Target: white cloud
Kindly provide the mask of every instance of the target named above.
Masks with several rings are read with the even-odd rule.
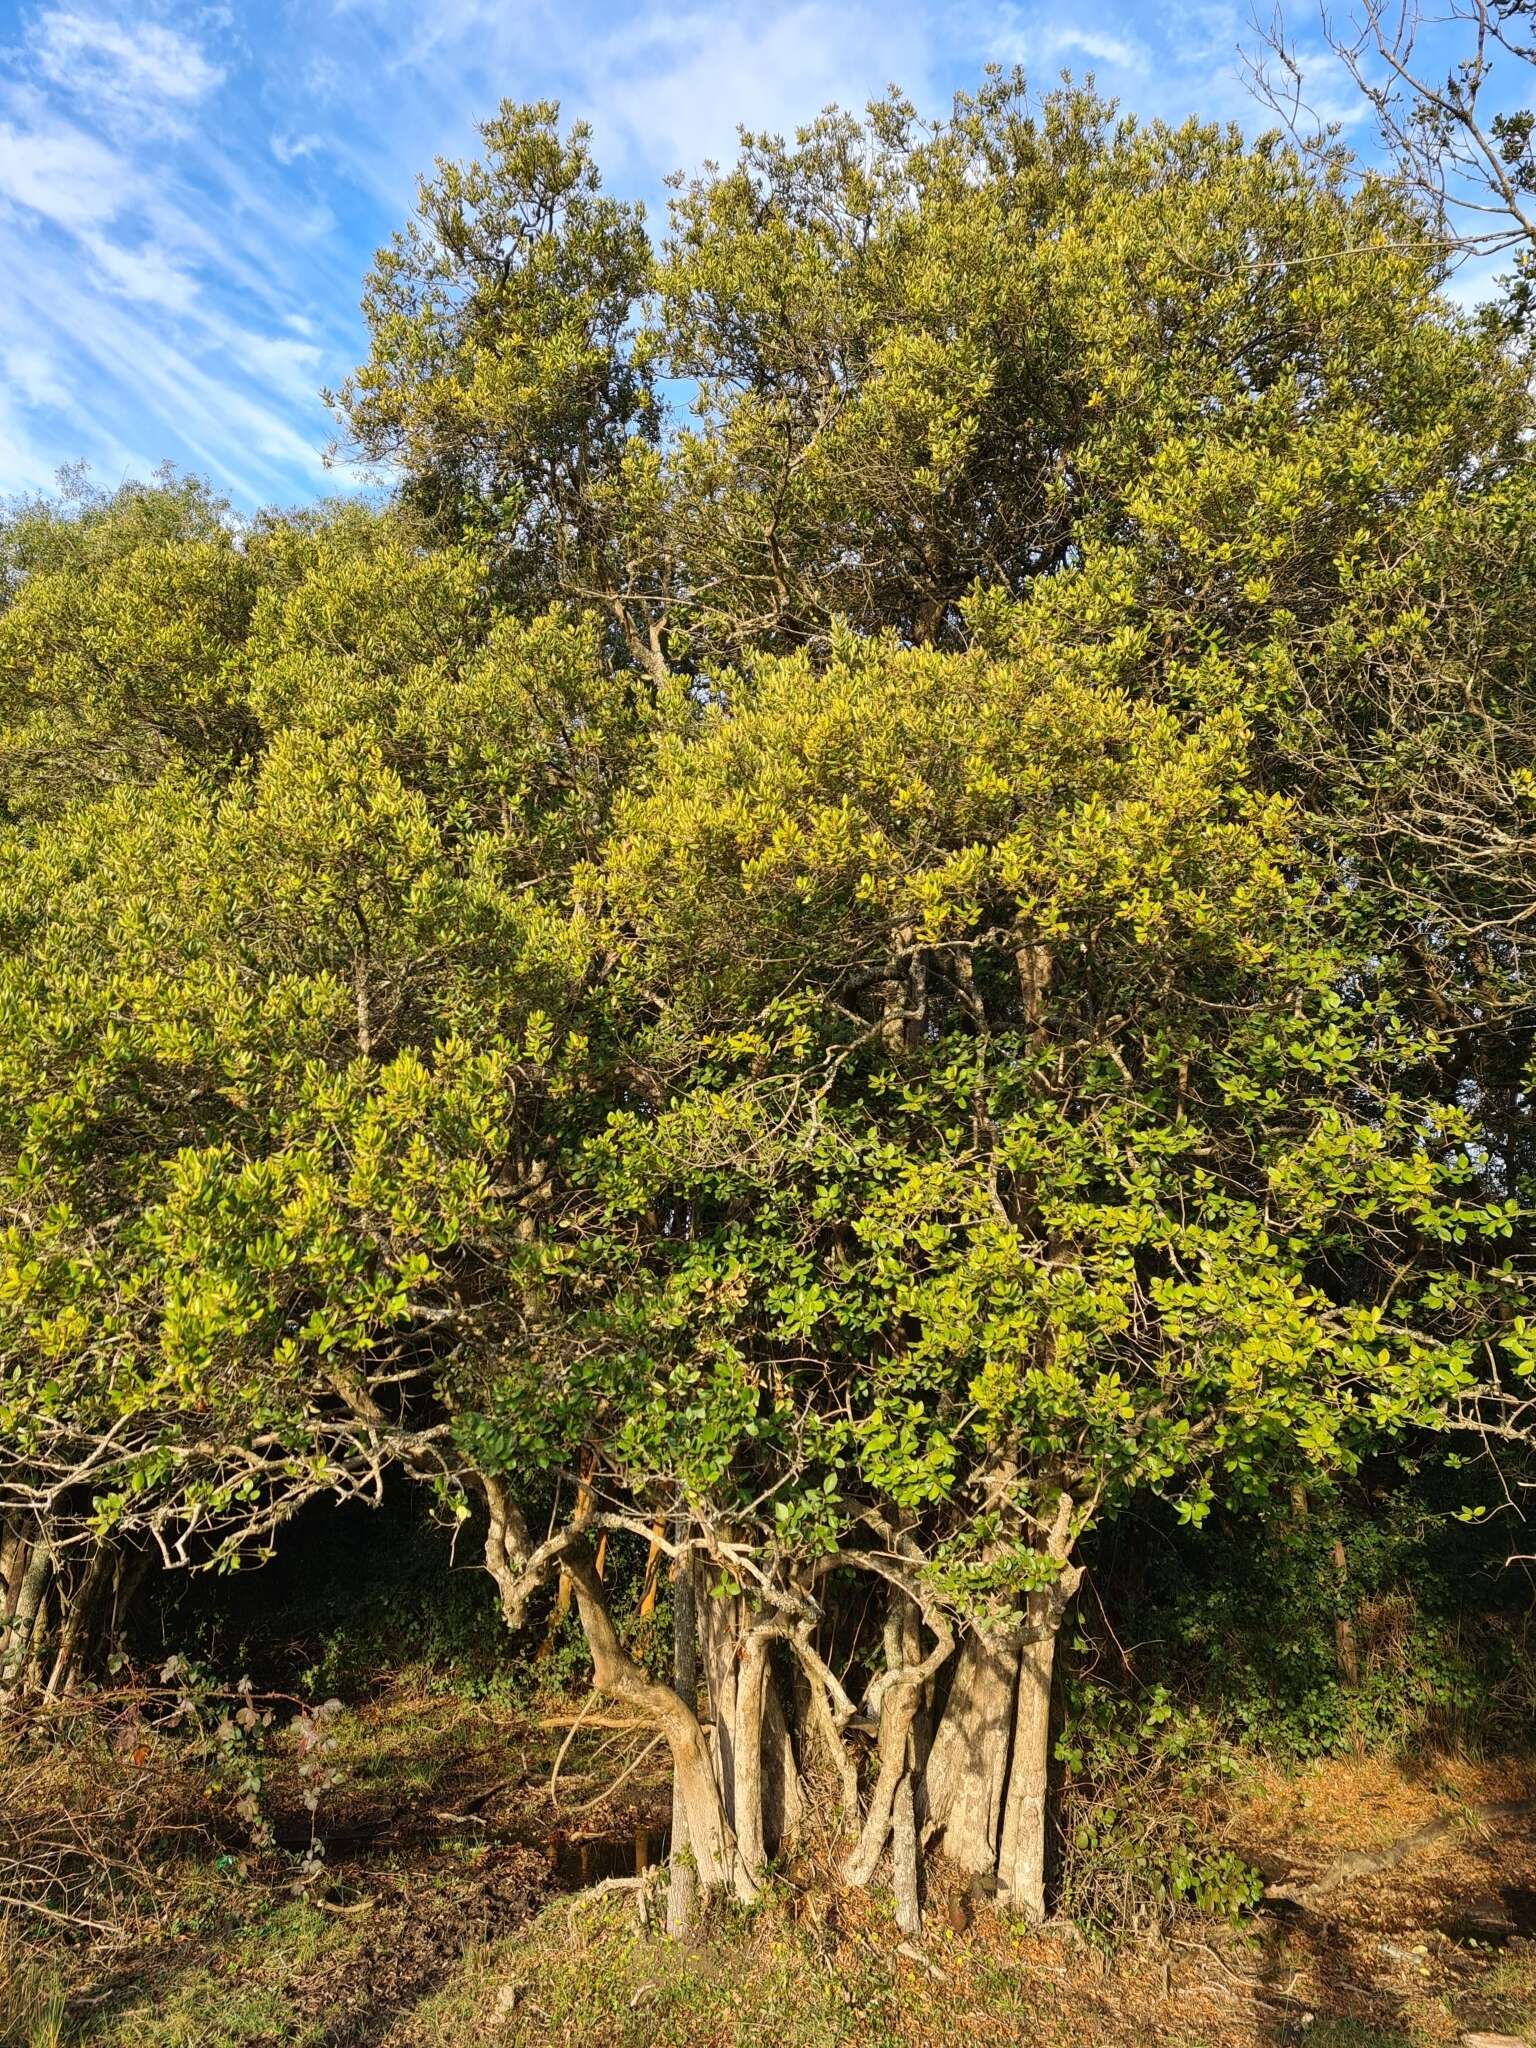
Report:
[[[237,333],[230,336],[229,345],[234,356],[261,384],[300,403],[313,401],[323,380],[321,350],[313,343],[295,338],[256,333]]]
[[[1149,68],[1150,58],[1145,45],[1132,37],[1089,28],[1058,28],[1045,30],[1038,45],[1049,56],[1081,56],[1093,63],[1107,64],[1130,72],[1143,73]]]
[[[120,21],[61,8],[45,11],[32,23],[29,41],[38,70],[44,77],[74,96],[88,97],[126,108],[156,101],[190,108],[220,84],[224,74],[189,37],[157,23]]]
[[[198,296],[198,284],[164,249],[149,241],[135,248],[117,244],[100,235],[88,235],[81,238],[109,285],[122,296],[158,306],[169,312],[189,311]]]
[[[926,96],[932,67],[928,30],[920,13],[805,0],[776,10],[746,7],[642,14],[571,61],[600,141],[619,142],[630,162],[654,174],[694,168],[706,157],[727,161],[735,153],[737,127],[791,133],[833,102],[857,110],[896,81],[915,96]]]
[[[69,411],[73,403],[71,392],[60,374],[60,365],[54,356],[34,343],[18,341],[0,346],[0,368],[6,386],[30,408],[48,408],[59,411]]]
[[[274,133],[270,139],[272,153],[279,163],[285,167],[298,160],[315,154],[324,146],[319,135],[305,134],[292,137]]]
[[[62,124],[27,130],[0,120],[0,194],[73,232],[110,222],[124,209],[136,181],[128,164],[103,142],[75,127]]]

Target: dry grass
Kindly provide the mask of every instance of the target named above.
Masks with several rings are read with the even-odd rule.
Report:
[[[352,1717],[342,1744],[347,1775],[332,1804],[334,1889],[321,1905],[285,1895],[280,1871],[254,1877],[215,1851],[205,1786],[172,1755],[124,1748],[97,1717],[7,1737],[0,1838],[21,1845],[33,1906],[15,1963],[0,1958],[0,2048],[430,2048],[467,2037],[483,2048],[980,2048],[1139,2048],[1156,2041],[1178,2048],[1441,2048],[1469,2026],[1519,2034],[1536,2022],[1536,1947],[1516,1939],[1500,1949],[1446,1931],[1460,1906],[1510,1886],[1536,1888],[1536,1847],[1530,1826],[1478,1827],[1463,1819],[1474,1805],[1531,1795],[1530,1769],[1452,1760],[1421,1768],[1352,1759],[1250,1778],[1233,1821],[1237,1843],[1266,1865],[1316,1871],[1343,1850],[1379,1846],[1438,1818],[1462,1816],[1422,1856],[1330,1895],[1326,1912],[1260,1915],[1240,1929],[1187,1916],[1107,1957],[1065,1928],[1035,1934],[982,1910],[966,1923],[958,1886],[934,1870],[921,1954],[905,1951],[881,1900],[841,1892],[824,1877],[831,1856],[808,1857],[761,1912],[726,1912],[688,1944],[640,1934],[627,1899],[582,1906],[550,1893],[541,1834],[571,1820],[548,1803],[551,1734],[529,1719],[400,1693]],[[583,1731],[567,1760],[572,1807],[608,1783],[621,1758],[601,1732]],[[70,1998],[61,2032],[59,1979]]]
[[[0,1780],[6,1793],[0,1804],[0,1911],[34,1940],[46,1929],[66,1938],[88,1937],[113,1943],[134,1937],[153,1913],[158,1880],[155,1867],[173,1843],[211,1847],[205,1800],[173,1756],[114,1744],[114,1709],[89,1702],[39,1718],[0,1726]]]

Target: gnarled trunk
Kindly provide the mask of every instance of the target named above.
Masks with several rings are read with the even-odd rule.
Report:
[[[932,1617],[938,1636],[933,1648],[924,1656],[919,1609],[907,1593],[894,1586],[888,1604],[885,1637],[886,1672],[870,1691],[871,1704],[878,1700],[877,1776],[860,1836],[843,1863],[844,1882],[867,1887],[890,1840],[899,1922],[908,1933],[916,1933],[921,1927],[915,1810],[915,1780],[925,1737],[923,1722],[927,1688],[954,1650],[953,1634],[943,1616]]]
[[[705,1891],[731,1886],[744,1903],[757,1897],[756,1878],[743,1862],[727,1815],[711,1749],[693,1707],[669,1685],[656,1682],[625,1651],[614,1628],[591,1548],[583,1541],[566,1550],[562,1564],[574,1588],[579,1615],[593,1661],[596,1688],[629,1701],[665,1735],[671,1752],[677,1790],[684,1808],[689,1848]]]
[[[1082,1568],[1070,1563],[1072,1502],[1064,1495],[1046,1545],[1057,1574],[1051,1584],[1028,1595],[1023,1622],[1007,1634],[975,1632],[965,1642],[930,1754],[924,1787],[926,1827],[940,1837],[946,1855],[975,1880],[992,1883],[1006,1902],[1036,1921],[1045,1915],[1046,1819],[1055,1646],[1064,1612],[1082,1579]]]
[[[783,1853],[797,1838],[804,1814],[804,1793],[793,1739],[771,1647],[781,1632],[776,1624],[754,1621],[742,1597],[707,1591],[698,1608],[698,1633],[709,1697],[712,1748],[727,1818],[736,1832],[739,1850],[754,1876],[760,1876],[767,1858]]]

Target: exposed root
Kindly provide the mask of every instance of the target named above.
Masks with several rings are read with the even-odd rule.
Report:
[[[1522,1818],[1536,1811],[1536,1801],[1486,1803],[1430,1822],[1378,1850],[1351,1851],[1335,1859],[1317,1878],[1301,1883],[1287,1880],[1266,1885],[1263,1896],[1266,1901],[1290,1903],[1309,1908],[1355,1879],[1377,1875],[1391,1870],[1465,1824],[1469,1816],[1480,1822]]]

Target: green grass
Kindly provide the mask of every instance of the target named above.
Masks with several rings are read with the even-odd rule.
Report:
[[[0,2048],[67,2048],[65,1993],[57,1971],[27,1953],[0,1921]]]
[[[99,2009],[78,2031],[81,2048],[243,2048],[258,2040],[282,2039],[286,2048],[304,2048],[323,2039],[323,2023],[303,2021],[296,2013],[293,1994],[319,1965],[336,1960],[356,1938],[352,1922],[327,1918],[306,1902],[294,1900],[257,1908],[254,1917],[241,1922],[238,1899],[184,1908],[178,1934],[135,1990]]]

